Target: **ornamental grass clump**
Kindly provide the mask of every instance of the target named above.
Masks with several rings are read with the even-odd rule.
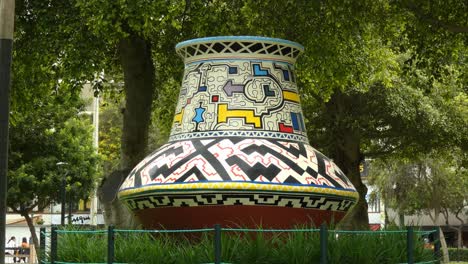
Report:
[[[222,252],[222,261],[226,263],[247,264],[307,264],[320,263],[320,235],[317,229],[309,230],[302,232],[247,232],[223,231],[221,236]],[[142,263],[175,264],[213,263],[214,257],[214,237],[213,232],[190,234],[172,234],[133,230],[127,231],[116,231],[115,236],[115,263]],[[329,230],[327,251],[328,263],[371,264],[380,263],[385,264],[406,263],[406,231],[393,231],[386,233],[382,232],[358,231],[354,232]],[[105,263],[107,256],[107,235],[103,233],[92,234],[86,233],[60,233],[59,237],[58,250],[58,258],[59,262],[84,263]],[[433,251],[424,250],[422,237],[415,231],[414,244],[414,256],[416,262],[433,261]]]
[[[57,254],[58,260],[65,262],[78,263],[97,263],[106,261],[107,247],[107,234],[103,232],[98,234],[94,233],[58,233],[57,237],[58,241],[58,249]]]

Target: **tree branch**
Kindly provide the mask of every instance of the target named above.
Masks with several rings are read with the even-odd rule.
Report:
[[[21,214],[19,210],[13,207],[10,207],[15,213],[20,214]]]
[[[14,207],[9,206],[13,211],[14,212],[23,216],[28,213],[35,207],[39,204],[38,203],[36,200],[36,202],[32,204],[32,205],[28,207],[24,207],[22,204],[20,207],[20,209],[18,209]]]
[[[459,216],[460,212],[462,212],[462,210],[466,207],[461,207],[454,213],[455,217],[456,218],[460,221],[462,226],[465,225],[465,221]]]
[[[362,153],[367,157],[371,157],[375,158],[381,156],[382,156],[393,153],[397,150],[403,148],[404,145],[405,147],[405,144],[401,143],[395,146],[386,145],[380,150],[378,150],[366,152]]]
[[[312,96],[319,104],[323,106],[325,103],[322,97],[321,97],[314,91],[308,91],[308,94]]]
[[[191,4],[191,0],[185,0],[185,4],[184,9],[182,16],[181,27],[181,32],[184,32],[184,27],[186,19],[187,14]]]
[[[449,221],[449,213],[447,208],[443,208],[442,213],[445,219],[445,222],[447,226],[450,226]]]

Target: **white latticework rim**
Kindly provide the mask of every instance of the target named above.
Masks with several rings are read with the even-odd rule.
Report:
[[[298,43],[286,40],[273,38],[246,36],[226,36],[224,37],[212,37],[195,39],[182,42],[176,45],[176,51],[185,61],[185,63],[190,63],[196,61],[210,60],[229,59],[239,58],[242,59],[255,59],[281,61],[287,62],[293,64],[299,55],[305,48]]]

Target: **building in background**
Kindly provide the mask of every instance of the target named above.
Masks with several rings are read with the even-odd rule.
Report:
[[[378,189],[368,183],[370,160],[366,160],[361,165],[361,175],[363,183],[367,185],[368,191],[366,198],[368,205],[368,209],[369,223],[371,230],[377,230],[385,227],[386,223],[390,223],[399,226],[414,226],[422,230],[433,230],[440,227],[444,233],[447,244],[450,247],[457,247],[457,233],[454,227],[460,227],[461,223],[451,212],[446,216],[440,215],[435,223],[428,214],[405,215],[401,218],[397,211],[385,205],[384,201],[381,198]],[[468,247],[468,207],[464,208],[465,213],[460,214],[464,219],[465,224],[462,228],[462,244],[465,248]]]

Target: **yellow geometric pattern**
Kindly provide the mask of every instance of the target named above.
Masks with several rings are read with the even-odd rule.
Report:
[[[218,123],[226,123],[228,118],[245,118],[245,123],[252,124],[257,128],[261,128],[261,118],[257,116],[255,116],[254,111],[255,110],[228,110],[228,105],[226,104],[218,104]]]
[[[300,102],[300,98],[298,94],[293,92],[287,91],[283,91],[283,96],[285,101],[286,100],[291,101],[299,103]]]
[[[182,123],[182,119],[184,114],[184,108],[182,108],[180,113],[176,114],[175,113],[174,120],[173,122],[176,123],[180,123],[178,124]]]
[[[357,192],[353,191],[340,190],[329,188],[310,186],[297,186],[277,184],[261,184],[249,182],[193,182],[195,183],[175,184],[153,185],[140,187],[136,189],[121,190],[119,193],[119,198],[123,198],[126,196],[133,196],[151,190],[167,190],[172,192],[175,190],[189,190],[194,191],[207,189],[224,191],[235,190],[239,190],[268,191],[287,192],[310,193],[316,193],[334,195],[348,197],[358,199],[359,195]]]

